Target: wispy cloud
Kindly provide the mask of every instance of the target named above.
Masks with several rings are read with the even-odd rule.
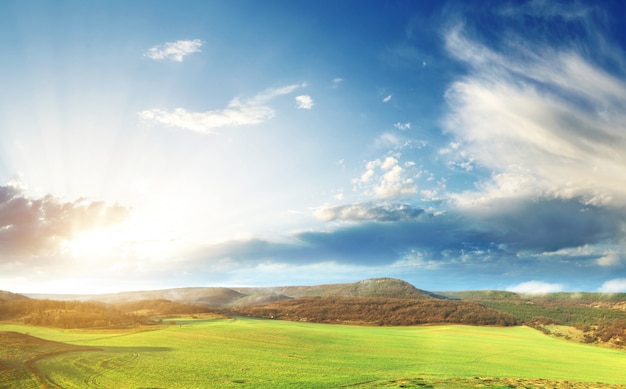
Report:
[[[374,144],[377,148],[398,150],[408,146],[411,144],[411,140],[405,138],[389,132],[384,132],[377,137],[374,141]]]
[[[259,124],[275,117],[274,109],[266,105],[270,101],[276,97],[293,93],[297,89],[305,86],[305,84],[294,84],[264,91],[250,99],[243,101],[237,98],[231,99],[226,108],[201,112],[192,112],[180,107],[171,111],[156,109],[144,110],[138,114],[141,119],[147,121],[206,134],[214,134],[216,129],[220,128]]]
[[[482,198],[488,202],[493,195],[505,195],[498,180],[502,177],[522,177],[525,192],[564,198],[582,197],[590,204],[626,204],[626,182],[623,175],[617,173],[626,165],[626,133],[622,124],[626,121],[626,84],[621,76],[607,73],[574,49],[507,42],[506,47],[515,47],[513,51],[496,50],[466,36],[463,25],[457,25],[446,33],[446,46],[450,54],[469,66],[470,73],[453,84],[445,94],[451,111],[445,124],[447,131],[456,136],[460,151],[470,160],[495,172],[492,181],[482,187],[494,192],[483,191]]]
[[[52,253],[59,249],[61,243],[65,240],[70,240],[82,233],[119,224],[128,219],[130,215],[128,208],[97,201],[91,202],[81,199],[71,202],[63,202],[51,195],[47,195],[41,198],[30,198],[24,195],[19,187],[12,185],[0,186],[0,253],[7,255],[35,256],[44,253]]]
[[[565,7],[561,4],[557,2],[543,1],[531,1],[515,6],[506,5],[499,11],[502,16],[516,17],[522,15],[537,17],[543,19],[563,19],[567,20],[574,19],[579,20],[584,19],[590,15],[594,10],[579,3],[575,4],[575,6]]]
[[[308,95],[300,95],[295,97],[296,102],[299,109],[305,109],[310,110],[314,106],[314,102],[312,98]]]
[[[392,98],[392,95],[390,95],[386,96],[385,98],[383,98],[382,102],[385,103],[389,102]]]
[[[172,42],[168,42],[152,47],[145,52],[144,56],[151,59],[160,60],[167,59],[181,63],[186,55],[202,51],[200,49],[203,43],[200,39],[195,39],[193,40],[179,40]]]

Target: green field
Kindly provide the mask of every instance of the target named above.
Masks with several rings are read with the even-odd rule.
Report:
[[[546,336],[535,330],[525,327],[424,326],[408,327],[370,327],[314,324],[241,318],[236,320],[220,319],[176,319],[176,325],[145,331],[91,331],[65,330],[17,325],[0,325],[0,331],[17,331],[44,339],[98,348],[102,351],[76,351],[43,358],[36,362],[36,367],[44,382],[66,388],[198,388],[221,387],[318,387],[322,388],[347,386],[366,387],[394,386],[435,387],[461,387],[485,385],[493,387],[525,387],[533,382],[542,387],[540,379],[553,381],[550,387],[576,387],[571,382],[601,382],[615,385],[626,384],[626,352],[570,342]],[[0,382],[0,387],[23,388],[38,387],[32,379],[16,382]]]

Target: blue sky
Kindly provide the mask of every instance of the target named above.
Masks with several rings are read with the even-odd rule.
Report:
[[[626,42],[623,27],[626,9],[622,2],[538,1],[505,2],[327,1],[152,1],[148,2],[2,1],[0,12],[0,289],[18,292],[88,293],[190,286],[293,285],[348,282],[375,277],[398,277],[426,290],[503,289],[525,292],[574,291],[626,291]]]

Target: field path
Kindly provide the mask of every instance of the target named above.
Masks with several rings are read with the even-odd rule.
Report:
[[[0,331],[0,359],[2,359],[4,370],[2,376],[14,382],[31,382],[32,385],[24,384],[28,387],[49,388],[58,388],[61,386],[56,383],[37,366],[38,362],[42,360],[73,352],[96,351],[100,351],[103,349],[97,347],[72,345],[66,343],[48,340],[13,331]],[[11,381],[0,381],[0,387],[14,387],[14,385],[8,386],[2,386]]]
[[[57,384],[48,376],[39,370],[36,365],[37,362],[43,359],[52,357],[73,352],[79,352],[88,351],[90,350],[60,350],[51,352],[39,354],[29,359],[24,361],[24,365],[29,373],[33,381],[36,382],[39,387],[47,389],[52,388],[63,388]],[[102,349],[94,348],[90,351],[101,351]]]

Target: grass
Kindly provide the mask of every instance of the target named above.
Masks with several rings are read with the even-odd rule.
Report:
[[[15,325],[0,325],[0,331],[18,331],[46,339],[82,346],[98,347],[103,351],[85,351],[60,354],[38,360],[36,366],[50,384],[68,388],[102,387],[133,388],[284,387],[379,387],[383,386],[426,387],[608,387],[600,385],[573,384],[601,382],[614,385],[626,384],[626,352],[570,342],[544,335],[527,327],[418,326],[414,327],[367,327],[312,324],[247,318],[235,320],[176,319],[177,324],[151,331],[117,332],[73,331]]]
[[[33,388],[46,387],[46,380],[37,367],[37,362],[42,359],[70,352],[95,351],[94,348],[72,345],[66,343],[50,341],[16,332],[0,332],[0,385],[8,387]]]

